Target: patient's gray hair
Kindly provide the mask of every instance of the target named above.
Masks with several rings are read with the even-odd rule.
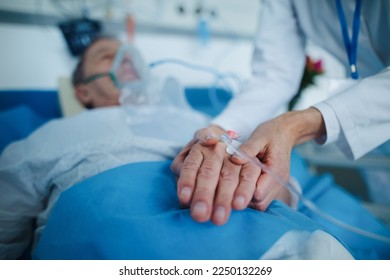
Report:
[[[72,85],[75,86],[84,83],[85,78],[84,69],[85,58],[88,51],[91,47],[93,45],[102,40],[116,40],[118,39],[113,36],[109,35],[104,34],[106,35],[100,35],[94,38],[94,39],[90,44],[88,47],[86,47],[81,55],[79,60],[72,74]]]

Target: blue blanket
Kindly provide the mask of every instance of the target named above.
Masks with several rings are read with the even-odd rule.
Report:
[[[170,162],[149,162],[129,164],[100,174],[76,185],[62,194],[51,215],[48,223],[34,254],[34,258],[41,259],[257,259],[265,252],[285,233],[292,230],[301,230],[311,232],[318,229],[322,229],[332,234],[348,248],[356,259],[390,259],[390,245],[364,237],[341,228],[317,216],[304,206],[300,204],[299,213],[290,209],[281,202],[274,201],[265,213],[250,209],[234,212],[226,225],[220,227],[209,223],[196,223],[191,218],[188,209],[181,209],[177,200],[175,179],[169,169]],[[336,185],[330,175],[316,176],[310,174],[304,161],[294,153],[292,157],[292,173],[302,184],[305,197],[309,198],[324,211],[347,223],[385,236],[390,237],[390,229],[363,208],[358,200]]]
[[[22,139],[26,137],[38,127],[43,124],[48,120],[41,116],[36,113],[28,106],[21,105],[0,112],[0,154],[6,146],[15,141]]]
[[[38,259],[258,259],[267,250],[286,232],[293,229],[311,232],[323,227],[305,216],[290,209],[282,203],[275,201],[265,213],[249,209],[242,211],[234,211],[228,223],[223,226],[216,226],[210,223],[198,223],[193,221],[187,209],[181,209],[177,200],[175,179],[169,169],[170,162],[146,162],[126,165],[100,174],[85,181],[64,192],[54,208],[34,255]]]
[[[363,230],[383,236],[390,240],[390,228],[362,206],[362,202],[356,197],[349,193],[342,187],[336,184],[332,175],[328,174],[316,175],[310,173],[307,162],[297,154],[293,152],[291,159],[291,174],[298,180],[302,187],[304,197],[312,201],[319,209],[344,223]],[[390,259],[390,244],[360,235],[335,224],[314,213],[304,205],[300,203],[298,211],[313,219],[323,226],[333,235],[346,244],[355,258],[360,259]]]

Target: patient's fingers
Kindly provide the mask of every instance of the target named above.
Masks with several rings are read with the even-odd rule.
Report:
[[[204,222],[209,220],[211,216],[213,205],[214,197],[219,178],[220,173],[223,161],[225,154],[225,145],[219,143],[215,145],[210,147],[203,147],[203,161],[199,169],[196,180],[196,187],[192,198],[191,207],[191,215],[193,219],[200,222]],[[183,177],[183,173],[181,173],[181,177]],[[193,151],[188,155],[190,156]],[[182,171],[184,171],[184,165]]]
[[[205,128],[198,130],[195,134],[195,138],[199,141],[204,145],[206,146],[215,145],[217,142],[218,144],[219,139],[216,133],[210,128]]]
[[[189,152],[194,144],[195,144],[199,141],[197,139],[193,139],[182,149],[173,161],[171,165],[171,171],[178,177],[180,176],[180,172],[185,159],[188,155]]]
[[[198,143],[193,145],[191,149],[186,157],[183,162],[180,168],[180,176],[177,183],[177,190],[179,201],[182,205],[189,205],[192,197],[193,192],[196,186],[196,178],[203,161],[203,156],[202,149],[205,149]]]
[[[184,162],[189,153],[189,152],[194,145],[200,141],[204,146],[216,145],[215,144],[219,141],[218,137],[214,131],[210,128],[204,128],[197,131],[194,136],[194,139],[189,142],[180,152],[176,157],[172,163],[171,165],[171,169],[174,174],[178,177],[180,176],[180,173]]]
[[[215,199],[214,204],[212,216],[212,222],[217,225],[221,225],[225,224],[229,217],[231,212],[233,196],[237,187],[239,180],[239,175],[241,166],[233,163],[226,157],[223,163],[221,171]]]

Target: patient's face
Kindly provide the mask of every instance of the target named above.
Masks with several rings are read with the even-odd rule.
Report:
[[[119,41],[111,39],[102,39],[92,45],[86,54],[84,68],[84,76],[88,77],[95,74],[108,72],[110,70],[117,51],[121,45]],[[93,108],[99,107],[114,106],[119,105],[119,100],[120,90],[116,88],[109,76],[106,76],[95,80],[85,85],[89,93],[89,103]]]

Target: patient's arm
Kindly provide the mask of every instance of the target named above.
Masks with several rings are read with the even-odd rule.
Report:
[[[28,156],[29,148],[24,140],[10,145],[4,152],[0,158],[0,259],[19,259],[32,242],[34,230],[34,219],[42,209],[43,202],[41,198],[43,194],[37,179],[41,175],[38,169],[31,162],[24,160]]]

